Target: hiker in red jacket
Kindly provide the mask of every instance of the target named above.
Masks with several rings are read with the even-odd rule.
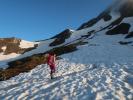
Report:
[[[53,53],[49,53],[47,56],[47,63],[49,66],[51,71],[50,74],[52,80],[53,78],[53,73],[55,73],[55,62],[56,58],[54,57],[57,56]]]

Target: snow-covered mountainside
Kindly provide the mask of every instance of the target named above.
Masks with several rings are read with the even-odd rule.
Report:
[[[6,81],[0,82],[0,99],[42,99],[40,98],[48,99],[76,99],[95,100],[93,99],[102,100],[112,99],[119,100],[132,100],[133,98],[133,4],[132,0],[121,0],[121,2],[117,2],[116,6],[111,6],[102,13],[97,17],[81,25],[77,30],[73,30],[67,29],[63,31],[55,36],[49,39],[32,43],[29,43],[27,47],[27,42],[22,41],[22,43],[19,43],[19,47],[24,48],[30,48],[35,46],[36,48],[31,49],[24,52],[15,57],[12,56],[12,59],[9,57],[0,61],[1,65],[0,68],[6,68],[0,70],[0,80],[10,79]],[[49,69],[45,64],[41,65],[43,63],[47,60],[42,56],[49,52],[53,52],[57,54],[62,59],[57,61],[57,70],[56,74],[57,78],[53,80],[49,80]],[[3,53],[8,47],[5,46],[0,47]],[[31,71],[27,73],[21,73],[29,71],[30,69]],[[11,53],[7,54],[10,56]],[[16,76],[12,78],[12,76]]]
[[[2,61],[7,62],[5,63],[19,59],[25,58],[25,57],[34,55],[35,54],[39,54],[44,53],[55,48],[63,46],[67,46],[71,44],[74,44],[76,50],[78,47],[76,46],[82,47],[81,44],[93,45],[98,45],[102,46],[108,43],[109,47],[112,47],[112,45],[120,46],[124,47],[125,45],[132,48],[133,42],[133,38],[132,40],[133,34],[133,13],[132,0],[121,0],[125,2],[123,2],[116,5],[114,6],[119,6],[119,10],[118,7],[111,6],[103,12],[97,17],[81,25],[77,30],[73,30],[67,29],[55,36],[50,39],[42,41],[34,42],[33,44],[29,42],[27,43],[29,44],[23,45],[26,43],[22,41],[22,48],[26,48],[26,45],[28,45],[28,47],[34,47],[34,44],[38,44],[38,46],[34,49],[29,51],[23,52],[22,52],[23,54],[18,57],[13,59],[9,59],[5,60],[6,59],[0,59]],[[7,47],[5,46],[1,46],[1,50],[4,51]],[[13,52],[11,52],[9,50],[8,54]],[[95,42],[95,43],[93,42],[94,40]],[[21,52],[20,50],[19,52]],[[21,47],[21,44],[20,45]]]

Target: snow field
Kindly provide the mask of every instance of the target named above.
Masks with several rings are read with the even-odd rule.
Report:
[[[49,73],[50,71],[47,65],[43,64],[38,66],[34,69],[27,73],[23,73],[6,81],[0,82],[0,99],[3,100],[19,99],[20,100],[41,100],[72,100],[96,100],[105,100],[109,99],[124,100],[132,100],[133,98],[133,64],[119,64],[115,63],[111,65],[107,65],[103,63],[91,64],[83,64],[70,62],[69,60],[62,59],[57,62],[57,70],[55,79],[51,80],[50,77]]]

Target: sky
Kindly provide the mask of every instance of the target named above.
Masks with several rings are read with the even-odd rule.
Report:
[[[79,26],[85,22],[86,22],[95,17],[108,7],[108,6],[112,4],[113,0],[0,0],[0,38],[11,37],[15,37],[30,41],[34,41],[47,39],[63,31],[64,30],[70,28],[68,29],[76,30]]]

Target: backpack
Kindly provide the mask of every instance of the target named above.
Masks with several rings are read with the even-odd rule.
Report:
[[[51,66],[54,66],[55,64],[54,58],[55,60],[54,55],[50,55],[49,53],[47,60],[47,64]]]

